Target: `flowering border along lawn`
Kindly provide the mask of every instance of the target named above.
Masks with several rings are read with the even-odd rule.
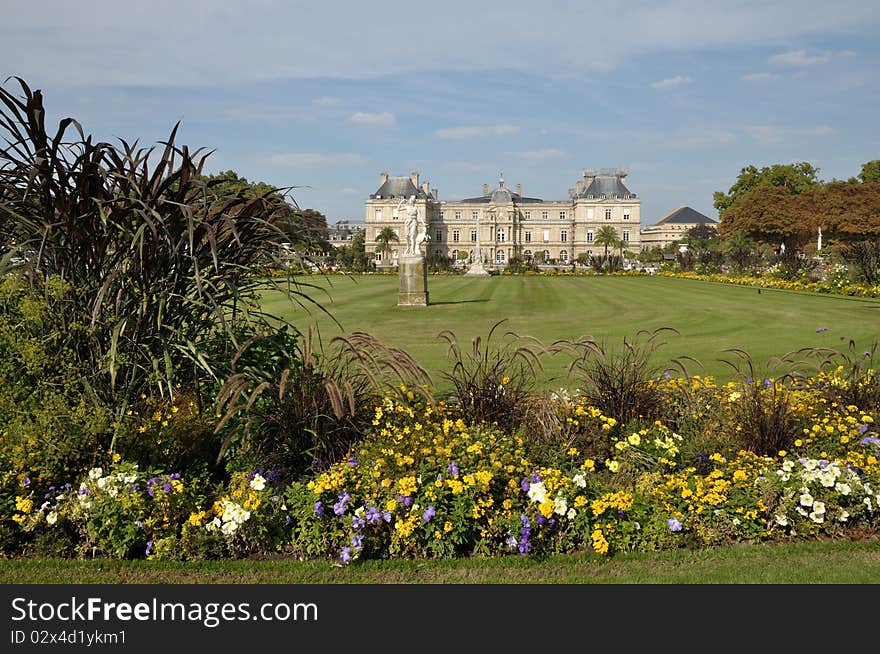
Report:
[[[507,435],[494,426],[466,424],[451,406],[427,404],[410,392],[376,406],[370,434],[333,467],[284,485],[273,471],[238,471],[220,492],[198,487],[173,473],[147,472],[112,455],[106,467],[95,467],[75,482],[38,490],[23,471],[13,519],[31,538],[68,543],[77,555],[174,560],[237,558],[271,553],[347,564],[358,559],[523,555],[591,551],[602,554],[820,538],[855,538],[877,533],[880,525],[880,444],[874,414],[835,400],[833,394],[852,384],[840,368],[805,381],[749,380],[718,385],[712,378],[662,379],[655,383],[664,398],[665,417],[626,426],[563,391],[554,395],[553,408],[561,422],[552,443],[523,433]],[[791,439],[787,449],[775,449],[773,438],[781,435]],[[741,446],[751,442],[774,448],[762,453]],[[860,383],[877,384],[872,369]],[[783,416],[775,426],[766,421],[774,414]]]

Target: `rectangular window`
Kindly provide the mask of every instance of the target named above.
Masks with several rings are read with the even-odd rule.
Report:
[[[444,218],[444,212],[445,211],[441,210],[439,212],[439,220],[441,220],[441,222]]]
[[[477,231],[475,230],[471,230],[470,234],[471,238],[471,242],[476,242],[477,240]]]
[[[543,230],[543,234],[542,234],[544,243],[545,242],[549,242],[550,238],[550,230]]]
[[[455,220],[460,220],[462,215],[461,211],[455,211]]]
[[[454,243],[458,243],[460,239],[460,231],[458,230],[453,230],[453,239],[452,239]]]
[[[587,220],[591,221],[594,220],[594,208],[592,207],[588,207],[587,212]]]
[[[529,243],[531,242],[531,231],[525,231],[524,234],[524,242]]]
[[[612,216],[612,210],[609,208],[605,210],[605,220],[611,220]]]
[[[559,212],[559,219],[564,221],[565,219],[566,221],[566,210],[565,212],[564,210]]]
[[[622,240],[627,243],[630,239],[630,232],[627,230],[623,230],[622,235]]]
[[[472,220],[476,222],[479,218],[479,211],[475,210],[473,211],[472,212]]]
[[[381,261],[382,259],[382,253],[380,252],[376,252],[375,255],[375,260],[377,261]]]
[[[376,209],[375,212],[375,220],[378,221],[382,221],[382,209]]]
[[[542,220],[547,220],[549,216],[549,215],[548,211],[542,211],[542,217],[541,215]]]
[[[567,242],[567,230],[561,230],[560,233],[560,241],[563,242]]]
[[[523,219],[526,220],[530,220],[531,218],[531,212],[529,211],[525,211],[523,215]]]
[[[594,238],[594,234],[591,230],[587,232],[586,241],[589,243],[593,242]]]
[[[435,241],[439,243],[440,242],[442,241],[442,230],[438,229],[435,232]]]
[[[504,242],[505,240],[505,231],[502,227],[497,230],[497,242]]]
[[[630,218],[630,209],[628,208],[624,208],[623,213],[623,219],[625,220],[629,220]]]

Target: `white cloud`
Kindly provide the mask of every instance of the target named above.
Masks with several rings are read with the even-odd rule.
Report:
[[[673,77],[653,82],[651,85],[652,88],[663,89],[690,83],[693,81],[690,77],[678,75]]]
[[[283,153],[273,155],[268,158],[268,161],[273,164],[301,168],[316,168],[320,167],[342,165],[361,164],[365,162],[364,158],[361,155],[349,153],[333,154],[311,153]]]
[[[804,49],[790,51],[769,57],[769,63],[782,66],[806,66],[826,63],[830,60],[832,53],[826,51],[820,54],[810,54]]]
[[[527,0],[486,0],[477,6],[470,0],[448,0],[414,10],[411,0],[386,0],[382,6],[383,20],[376,20],[375,4],[361,2],[295,3],[270,0],[260,3],[259,22],[248,3],[210,0],[154,0],[150,3],[121,3],[117,0],[89,0],[87,13],[76,3],[53,3],[49,13],[45,2],[13,3],[0,25],[0,58],[8,72],[43,85],[90,85],[233,86],[242,82],[331,77],[356,78],[444,71],[480,71],[504,69],[536,73],[571,74],[612,69],[629,60],[671,53],[736,50],[764,47],[769,43],[796,43],[809,36],[873,35],[880,23],[876,0],[836,0],[831,11],[827,0],[778,0],[762,3],[746,0],[668,0],[662,3],[594,0],[589,9],[572,2],[535,3]],[[417,56],[401,56],[402,35],[417,34]],[[601,27],[585,38],[583,16],[601,15]],[[290,37],[291,24],[300,27],[295,38]],[[125,57],[108,57],[107,52],[125,52]]]
[[[440,129],[434,132],[435,136],[445,139],[459,139],[476,138],[488,136],[515,135],[519,133],[519,127],[503,124],[502,125],[486,126],[464,126]]]
[[[322,96],[317,98],[313,101],[315,105],[324,106],[331,106],[339,103],[339,99],[338,98],[327,96]]]
[[[368,126],[388,127],[396,124],[396,118],[391,112],[373,113],[357,112],[347,118],[347,122],[359,125]]]
[[[564,153],[560,150],[555,148],[544,149],[531,151],[522,151],[514,153],[516,157],[534,161],[540,161],[562,157]]]
[[[765,81],[771,81],[779,78],[779,75],[773,73],[765,72],[758,72],[754,73],[743,75],[742,79],[746,81],[756,81],[760,82]]]
[[[821,137],[825,137],[833,135],[837,132],[833,127],[827,126],[820,126],[801,128],[797,128],[761,125],[756,126],[747,126],[745,130],[748,135],[758,142],[765,144],[778,143],[790,138]]]
[[[647,140],[654,142],[666,148],[695,148],[707,146],[718,146],[731,144],[737,141],[736,133],[724,129],[696,128],[694,129],[682,129],[660,135],[648,136]]]

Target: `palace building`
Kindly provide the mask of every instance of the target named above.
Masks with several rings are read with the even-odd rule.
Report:
[[[405,246],[402,220],[397,210],[400,201],[415,196],[416,204],[426,221],[429,239],[424,246],[427,260],[444,257],[457,261],[474,263],[478,250],[487,269],[502,269],[512,258],[562,265],[571,264],[582,255],[604,255],[605,246],[594,243],[602,227],[613,227],[619,245],[609,247],[609,252],[624,249],[629,252],[640,252],[640,199],[624,185],[625,171],[616,169],[585,170],[565,200],[548,200],[524,196],[520,183],[514,189],[506,188],[502,173],[495,189],[484,183],[481,195],[458,201],[440,201],[437,190],[426,181],[420,181],[418,171],[398,178],[382,171],[379,188],[365,201],[365,250],[374,256],[378,267],[395,265]],[[388,226],[399,236],[399,242],[391,242],[385,252],[376,238]]]

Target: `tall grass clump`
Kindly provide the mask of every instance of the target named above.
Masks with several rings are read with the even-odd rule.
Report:
[[[491,327],[485,339],[479,336],[473,339],[469,349],[462,349],[452,331],[444,330],[438,336],[448,343],[447,354],[452,363],[451,369],[440,373],[454,387],[449,399],[451,404],[459,410],[464,420],[476,424],[496,424],[508,433],[516,431],[526,416],[528,402],[534,389],[536,376],[543,368],[540,357],[549,351],[537,340],[531,337],[522,337],[510,331],[506,332],[507,341],[498,345],[492,339],[505,320],[500,320]]]

